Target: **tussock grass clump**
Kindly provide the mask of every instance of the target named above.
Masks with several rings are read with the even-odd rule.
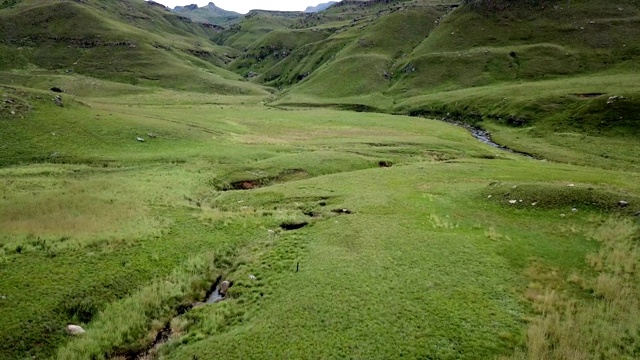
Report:
[[[556,271],[545,271],[539,266],[533,268],[530,272],[537,280],[528,287],[527,294],[539,316],[533,319],[527,331],[527,350],[510,357],[516,359],[625,359],[638,358],[640,346],[640,335],[637,330],[640,325],[640,283],[638,279],[638,270],[640,266],[640,250],[637,244],[640,237],[640,229],[632,221],[613,218],[603,223],[592,235],[601,245],[599,252],[587,256],[587,261],[595,273],[579,275],[574,273],[564,282]],[[570,283],[589,296],[570,296],[571,292],[561,290]]]
[[[159,280],[128,297],[107,306],[87,328],[87,333],[79,339],[72,341],[58,351],[57,359],[105,359],[114,356],[135,354],[147,348],[154,340],[161,329],[182,310],[190,307],[193,302],[202,300],[213,282],[220,271],[216,263],[224,262],[223,258],[211,254],[190,259],[185,265],[177,269],[166,279]]]

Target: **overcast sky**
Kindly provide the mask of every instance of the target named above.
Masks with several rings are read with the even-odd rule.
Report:
[[[314,6],[320,3],[326,2],[330,0],[153,0],[155,1],[169,7],[182,6],[196,3],[199,6],[203,6],[207,4],[211,1],[217,6],[223,9],[234,11],[241,13],[247,13],[250,9],[277,10],[302,11],[308,6]]]

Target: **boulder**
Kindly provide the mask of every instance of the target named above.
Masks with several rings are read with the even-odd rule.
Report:
[[[81,326],[75,325],[68,325],[66,328],[67,333],[70,335],[71,335],[75,336],[84,334],[86,332]]]

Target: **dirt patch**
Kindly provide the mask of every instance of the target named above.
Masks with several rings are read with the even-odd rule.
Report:
[[[318,218],[322,216],[323,215],[319,212],[313,211],[307,211],[303,212],[303,214],[309,217],[316,218]]]
[[[225,185],[220,186],[219,189],[223,191],[240,190],[250,190],[271,185],[275,183],[292,181],[306,178],[310,175],[305,170],[299,169],[287,169],[274,176],[267,176],[255,179],[247,179],[235,181]]]
[[[240,180],[242,181],[237,181],[230,184],[230,189],[227,190],[249,190],[254,189],[260,187],[260,183],[258,181],[254,180]]]
[[[602,93],[599,93],[595,92],[597,93],[578,93],[573,95],[579,98],[595,98],[606,94]]]
[[[336,209],[332,210],[333,213],[347,215],[353,214],[354,213],[350,210],[345,208],[340,208],[342,209]]]
[[[284,223],[280,224],[280,228],[287,231],[295,230],[300,229],[310,224],[307,222],[297,222],[293,223],[289,222],[288,223]]]

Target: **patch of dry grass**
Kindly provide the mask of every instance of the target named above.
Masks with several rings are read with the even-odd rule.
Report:
[[[512,359],[567,359],[571,360],[590,359],[637,359],[640,353],[640,287],[638,270],[640,263],[640,251],[637,244],[640,233],[639,227],[629,220],[611,219],[604,222],[593,234],[593,238],[602,243],[599,252],[587,256],[587,262],[595,272],[591,274],[572,274],[565,280],[557,270],[546,268],[537,262],[532,265],[527,274],[533,281],[526,291],[525,297],[531,301],[538,316],[532,319],[527,331],[527,349],[507,358]]]

